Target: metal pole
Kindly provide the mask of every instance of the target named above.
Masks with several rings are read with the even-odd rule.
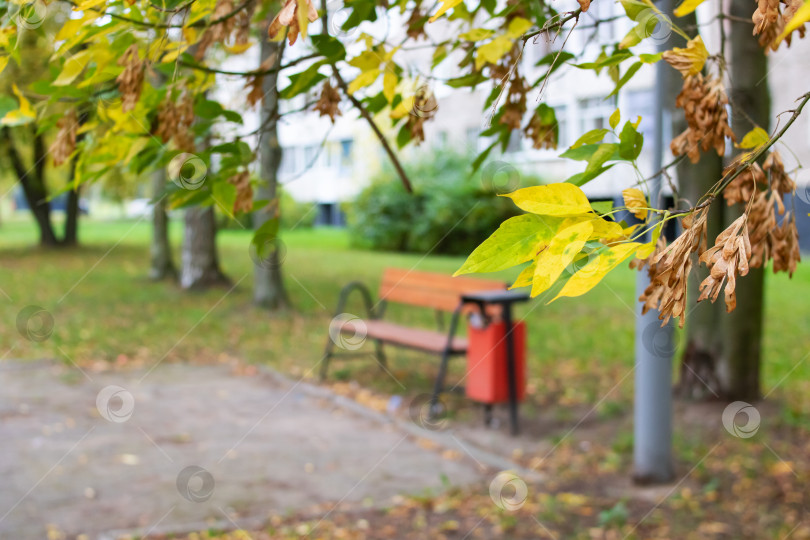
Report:
[[[673,328],[671,323],[661,328],[658,311],[652,310],[641,316],[641,303],[636,301],[635,346],[634,442],[634,482],[643,484],[668,482],[673,478],[672,453],[672,381]],[[656,64],[655,101],[655,129],[653,170],[659,171],[663,164],[664,142],[664,110],[670,106],[666,101],[670,66],[662,61]],[[660,206],[661,175],[649,182],[651,207]],[[636,295],[640,297],[649,283],[649,277],[646,271],[637,272]],[[665,14],[671,13],[672,0],[662,0],[658,8]],[[659,50],[668,50],[671,39],[663,39],[659,44]],[[660,21],[659,25],[667,25],[668,21]]]

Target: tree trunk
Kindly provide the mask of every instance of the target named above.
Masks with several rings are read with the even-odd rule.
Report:
[[[77,233],[78,225],[79,203],[80,188],[76,188],[68,192],[68,196],[66,208],[66,219],[64,229],[64,236],[62,241],[62,245],[67,246],[76,246],[78,243]]]
[[[50,247],[58,246],[59,242],[56,236],[51,222],[50,205],[48,201],[43,177],[45,156],[44,145],[41,135],[35,135],[34,140],[34,152],[35,166],[29,169],[25,165],[14,145],[9,128],[5,127],[3,131],[3,137],[13,169],[21,184],[26,201],[38,227],[40,235],[40,245]]]
[[[259,153],[261,181],[254,194],[255,200],[268,200],[276,202],[253,214],[253,225],[256,230],[270,219],[278,219],[279,206],[278,189],[278,172],[282,156],[282,150],[279,143],[277,126],[279,93],[277,87],[277,72],[264,77],[263,83],[264,97],[260,111],[260,125],[264,126],[264,133],[260,135]],[[283,253],[281,240],[276,239],[274,245],[261,256],[254,257],[254,278],[253,299],[255,304],[274,310],[286,309],[291,305],[284,286],[282,274]],[[283,50],[283,43],[262,40],[260,62],[275,56],[274,64],[278,66]]]
[[[153,173],[152,179],[154,204],[153,211],[153,231],[151,247],[151,264],[149,276],[153,280],[162,280],[167,278],[176,279],[177,271],[172,259],[171,245],[169,240],[168,229],[169,220],[166,210],[166,202],[163,194],[166,184],[166,168],[160,168]]]
[[[676,390],[681,396],[697,399],[713,398],[720,395],[717,371],[722,343],[721,325],[724,309],[722,302],[713,303],[706,301],[698,303],[699,285],[708,275],[709,269],[698,262],[698,254],[692,254],[693,270],[688,282],[686,316],[684,337],[685,345],[681,362],[679,381]],[[688,206],[694,206],[703,195],[722,177],[723,159],[713,149],[701,154],[700,162],[693,164],[688,160],[683,160],[677,167],[680,198],[686,199]],[[711,206],[707,221],[707,237],[712,242],[723,229],[724,203],[719,201]],[[672,129],[674,135],[681,133],[687,128],[684,114],[677,114],[673,116]],[[682,26],[696,28],[696,17],[694,11],[679,22]],[[682,80],[679,76],[676,85],[681,85]],[[674,91],[681,91],[679,86]]]
[[[747,276],[737,279],[737,308],[722,319],[722,349],[717,370],[722,396],[727,399],[740,400],[754,400],[760,397],[760,374],[764,297],[764,268],[751,268]],[[750,3],[746,0],[731,0],[730,44],[730,97],[734,113],[732,117],[732,129],[739,140],[754,127],[753,121],[768,132],[769,128],[770,100],[767,78],[767,58],[756,37],[751,34],[750,23],[736,22],[750,19]],[[726,210],[725,221],[727,226],[743,212],[742,205],[736,205]]]
[[[219,266],[216,247],[216,227],[214,210],[212,206],[206,207],[195,207],[187,209],[185,213],[185,231],[182,252],[182,269],[180,282],[183,289],[199,290],[219,285],[226,285],[231,282],[221,271]]]

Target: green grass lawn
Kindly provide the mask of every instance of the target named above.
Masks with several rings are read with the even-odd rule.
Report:
[[[74,250],[42,250],[35,247],[37,233],[29,221],[13,221],[0,224],[0,286],[10,298],[3,303],[3,320],[8,321],[0,330],[8,358],[56,357],[82,364],[130,360],[150,364],[159,360],[240,360],[271,365],[294,376],[309,375],[319,362],[341,285],[359,279],[375,289],[384,268],[394,266],[450,273],[460,266],[463,258],[351,250],[346,231],[330,229],[300,230],[282,233],[288,251],[283,268],[295,311],[275,316],[251,305],[252,263],[248,253],[250,231],[222,230],[218,239],[223,269],[238,286],[199,293],[184,292],[171,282],[155,283],[148,281],[150,224],[146,221],[97,222],[84,220],[80,230],[81,247]],[[529,327],[530,385],[540,403],[576,404],[596,402],[627,374],[633,364],[633,329],[634,273],[625,267],[615,271],[586,296],[547,304],[537,300],[519,308]],[[810,303],[810,269],[802,265],[791,281],[784,275],[768,275],[764,376],[766,393],[789,373],[773,395],[787,395],[794,411],[808,411],[807,395],[810,363],[802,361],[810,351]],[[436,358],[416,353],[389,350],[394,378],[375,368],[371,360],[356,360],[333,365],[332,377],[355,380],[383,393],[418,393],[428,391],[437,363]],[[53,314],[55,324],[52,338],[38,344],[21,338],[13,324],[20,309],[37,304]],[[410,324],[434,325],[431,312],[391,307],[389,317]],[[629,405],[632,394],[632,376],[614,389],[601,406],[608,409]],[[178,250],[182,234],[181,223],[173,222],[170,234]],[[454,361],[453,376],[461,375],[463,360]],[[355,303],[347,309],[362,315],[361,305]],[[508,271],[499,275],[508,280],[516,274]]]

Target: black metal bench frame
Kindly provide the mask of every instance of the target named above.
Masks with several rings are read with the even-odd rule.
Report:
[[[464,303],[460,301],[457,307],[452,313],[445,346],[439,354],[441,359],[430,402],[430,414],[436,414],[440,395],[444,392],[444,384],[450,357],[466,354],[466,349],[462,351],[454,350],[452,346],[455,336]],[[324,355],[320,371],[320,380],[325,380],[330,362],[333,357],[358,357],[373,354],[382,370],[387,371],[387,361],[383,348],[384,343],[394,346],[435,354],[434,350],[421,348],[417,345],[409,345],[387,341],[371,337],[375,342],[375,352],[353,352],[335,353],[335,344],[330,334],[327,339]],[[355,281],[348,284],[341,289],[334,318],[343,313],[350,294],[356,289],[361,295],[369,320],[382,320],[387,304],[387,300],[380,300],[375,308],[369,288],[363,282]],[[436,313],[438,329],[442,333],[444,324],[444,311],[437,309]]]

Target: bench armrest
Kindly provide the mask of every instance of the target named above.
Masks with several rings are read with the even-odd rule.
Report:
[[[375,313],[374,305],[372,299],[371,294],[367,286],[361,282],[355,281],[344,286],[340,292],[336,312],[336,316],[344,312],[349,295],[355,290],[359,292],[361,296],[369,319],[377,319],[381,313]]]

